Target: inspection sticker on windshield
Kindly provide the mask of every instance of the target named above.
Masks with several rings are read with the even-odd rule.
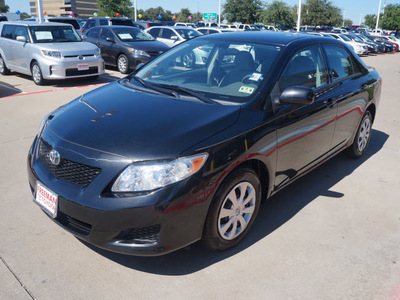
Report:
[[[258,73],[253,73],[249,78],[249,80],[257,81],[261,78],[262,74]]]
[[[245,86],[241,86],[239,90],[239,92],[248,93],[248,94],[252,94],[254,90],[254,88],[249,87]]]

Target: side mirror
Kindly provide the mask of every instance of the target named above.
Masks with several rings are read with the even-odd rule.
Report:
[[[23,36],[17,36],[16,39],[17,41],[22,42],[27,42],[27,39]]]
[[[107,36],[106,41],[113,43],[115,43],[115,40],[113,38],[109,37],[108,38]]]
[[[174,35],[173,37],[172,35],[170,39],[173,40],[178,40],[178,36]]]
[[[304,105],[308,105],[313,103],[315,98],[315,95],[312,89],[308,87],[298,86],[291,86],[284,89],[279,98],[280,104],[285,104]]]
[[[86,41],[87,39],[87,37],[84,33],[81,37],[83,41]]]

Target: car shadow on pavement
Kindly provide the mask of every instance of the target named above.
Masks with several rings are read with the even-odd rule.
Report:
[[[21,93],[22,91],[14,86],[7,83],[1,82],[0,80],[0,98],[10,96]]]
[[[101,255],[113,261],[126,267],[145,272],[164,275],[179,276],[193,273],[232,256],[250,247],[273,232],[288,221],[306,206],[320,196],[339,198],[346,196],[342,193],[330,189],[347,176],[351,175],[359,166],[381,150],[389,137],[386,133],[377,130],[373,130],[368,150],[363,157],[357,160],[347,158],[344,154],[340,154],[303,177],[272,197],[267,202],[262,204],[256,220],[248,234],[235,248],[222,252],[213,251],[204,247],[198,242],[185,248],[166,255],[155,257],[139,257],[115,253],[104,250],[82,241],[87,246]]]

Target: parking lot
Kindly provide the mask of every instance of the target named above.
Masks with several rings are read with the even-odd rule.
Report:
[[[383,79],[383,91],[368,152],[359,160],[350,160],[341,154],[302,178],[261,206],[258,217],[250,233],[239,246],[225,252],[214,252],[206,249],[199,243],[165,256],[149,258],[129,256],[108,252],[82,242],[52,222],[32,200],[26,173],[26,156],[43,116],[57,107],[98,86],[122,77],[116,70],[107,69],[106,74],[95,81],[83,79],[68,81],[51,82],[44,86],[35,86],[30,77],[14,74],[0,77],[0,217],[0,299],[189,299],[219,298],[227,299],[400,299],[400,178],[400,106],[398,87],[400,80],[400,53],[363,57],[366,64],[376,68]]]

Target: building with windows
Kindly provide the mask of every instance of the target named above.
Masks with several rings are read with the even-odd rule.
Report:
[[[52,16],[69,16],[73,12],[74,17],[91,17],[94,13],[98,11],[97,0],[42,0],[43,6],[43,11],[47,13],[47,15]],[[30,0],[30,10],[32,16],[38,16],[38,5],[37,0]]]

